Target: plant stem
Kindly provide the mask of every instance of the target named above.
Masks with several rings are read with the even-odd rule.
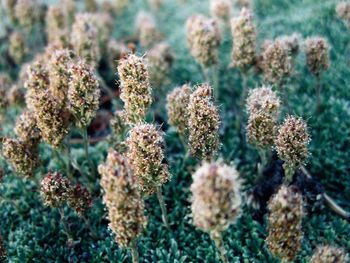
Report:
[[[288,114],[291,114],[291,108],[289,104],[288,97],[288,90],[286,85],[282,83],[280,84],[280,88],[282,92],[282,99],[285,107],[286,107]]]
[[[215,101],[219,101],[219,94],[220,96],[219,87],[219,64],[217,64],[212,67],[212,81],[214,97]]]
[[[240,136],[242,135],[243,120],[244,108],[245,99],[246,99],[248,91],[247,84],[247,71],[241,71],[242,83],[242,90],[240,99],[239,104],[237,120],[236,125],[238,131]]]
[[[85,155],[89,165],[90,171],[91,174],[90,175],[92,179],[94,174],[94,169],[93,164],[90,158],[89,153],[89,142],[88,137],[87,128],[85,125],[82,129],[82,134],[84,143],[84,147]]]
[[[157,187],[157,196],[158,200],[161,210],[162,214],[162,218],[163,222],[169,231],[171,231],[170,226],[168,222],[167,216],[166,207],[162,193],[162,191],[161,187]]]
[[[135,263],[139,263],[139,254],[137,246],[137,240],[136,238],[132,240],[130,248],[131,250],[132,258],[132,262]]]
[[[220,254],[221,260],[223,263],[227,263],[229,262],[227,256],[227,252],[224,246],[224,245],[221,233],[213,232],[210,233],[211,238],[215,243],[216,247]]]
[[[64,213],[63,207],[59,207],[58,210],[60,214],[61,219],[60,222],[62,224],[64,231],[64,232],[69,239],[70,237],[69,231],[66,225]]]

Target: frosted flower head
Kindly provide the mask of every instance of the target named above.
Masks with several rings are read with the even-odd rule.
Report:
[[[278,113],[280,109],[280,105],[281,103],[279,98],[276,93],[277,92],[274,92],[270,86],[262,86],[262,87],[254,89],[250,91],[247,100],[247,108],[248,112],[250,115],[255,114],[262,112],[276,116]]]
[[[83,59],[90,65],[94,67],[98,65],[100,58],[100,52],[98,34],[98,29],[94,23],[94,18],[92,14],[86,13],[76,14],[74,24],[72,25],[71,38],[71,44],[77,56]]]
[[[321,73],[329,68],[329,47],[328,43],[325,38],[319,37],[314,37],[310,38],[306,38],[305,43],[306,61],[309,69],[312,74],[317,75],[321,74]]]
[[[218,48],[221,42],[221,38],[219,28],[216,21],[213,19],[208,18],[202,15],[193,15],[188,18],[186,24],[186,28],[187,40],[191,55],[195,58],[196,61],[204,67],[208,67],[213,65],[217,63],[218,59]]]
[[[232,10],[232,5],[231,0],[211,0],[210,3],[210,12],[212,16],[218,19],[227,20],[230,18]]]
[[[144,227],[147,223],[147,219],[144,214],[144,202],[137,186],[128,162],[127,159],[115,151],[111,150],[108,154],[106,162],[100,165],[98,169],[101,176],[100,184],[103,190],[103,200],[107,207],[108,211],[108,218],[110,222],[109,226],[116,235],[115,241],[122,247],[130,247],[132,241],[143,233]]]
[[[278,132],[275,143],[276,148],[279,158],[285,161],[286,165],[296,168],[305,163],[309,155],[308,145],[310,141],[310,137],[308,132],[306,123],[300,118],[293,116],[288,116],[285,120],[283,124],[279,127]]]
[[[126,114],[127,121],[131,124],[136,124],[141,122],[144,120],[147,111],[152,102],[150,81],[149,80],[149,73],[144,59],[133,54],[131,54],[124,58],[119,61],[118,69],[118,73],[120,80],[121,89],[121,93],[120,98],[124,102],[124,106]]]
[[[88,64],[81,60],[72,63],[69,69],[70,77],[68,92],[68,106],[70,111],[75,118],[76,123],[80,128],[88,126],[93,118],[94,118],[99,107],[100,90],[98,80],[94,74],[92,69]]]
[[[165,144],[162,132],[157,129],[157,127],[151,124],[141,124],[132,128],[129,133],[127,140],[128,149],[127,156],[134,173],[135,178],[138,185],[142,192],[146,195],[150,195],[156,192],[157,188],[160,187],[169,180],[170,176],[164,153]]]
[[[40,192],[42,198],[45,205],[48,206],[57,208],[63,206],[64,204],[69,198],[71,196],[72,188],[71,182],[66,178],[62,176],[59,172],[54,172],[50,171],[42,180],[40,184],[41,185]]]
[[[315,250],[313,255],[310,261],[310,263],[344,263],[348,262],[349,258],[349,257],[346,252],[343,248],[338,248],[333,246],[327,245],[323,245],[325,246],[318,246]]]
[[[28,52],[26,43],[25,42],[23,35],[19,32],[15,31],[9,36],[9,55],[15,64],[20,65],[24,60]]]
[[[274,41],[266,46],[261,56],[262,61],[261,62],[261,66],[264,74],[264,78],[270,83],[278,85],[282,83],[287,77],[291,75],[292,68],[291,59],[289,54],[280,41]]]
[[[39,129],[37,126],[35,116],[33,112],[27,110],[17,117],[15,126],[14,130],[19,139],[30,146],[31,147],[36,147],[39,143],[41,139],[41,134]]]
[[[167,102],[166,107],[168,115],[168,123],[176,128],[180,135],[185,136],[188,131],[188,120],[189,116],[188,105],[190,100],[190,96],[192,91],[190,86],[188,84],[184,84],[183,86],[175,88],[174,90],[167,95]]]
[[[15,172],[25,177],[32,177],[34,174],[36,168],[38,167],[39,163],[38,157],[36,152],[31,149],[27,144],[18,140],[9,138],[4,138],[3,141],[2,152],[4,157],[11,165],[14,171]]]
[[[296,187],[292,186],[288,187],[283,184],[276,194],[270,199],[268,206],[270,213],[268,219],[268,226],[269,234],[266,240],[267,245],[271,253],[276,257],[282,260],[290,262],[294,260],[300,248],[303,235],[302,228],[302,219],[304,215],[303,208],[303,203],[302,196]]]
[[[137,34],[140,42],[140,45],[144,48],[148,49],[152,47],[154,44],[159,42],[162,38],[161,34],[157,28],[156,22],[151,14],[146,12],[142,11],[137,16],[135,25]]]
[[[146,60],[150,76],[150,79],[152,86],[160,88],[161,86],[169,83],[169,76],[171,68],[173,57],[168,44],[164,43],[159,43],[152,48],[146,55]]]
[[[256,30],[255,26],[253,22],[253,14],[247,9],[243,8],[239,16],[231,20],[231,27],[233,39],[232,61],[232,65],[239,68],[244,71],[245,71],[255,64],[257,55],[256,54]]]
[[[219,140],[219,133],[220,119],[218,110],[212,101],[212,89],[208,84],[203,84],[196,89],[190,96],[190,100],[187,109],[189,113],[188,123],[189,137],[189,146],[191,154],[201,159],[209,160],[214,157],[217,152],[220,145]]]
[[[241,182],[239,178],[239,174],[236,169],[225,164],[219,161],[220,162],[207,163],[203,163],[201,167],[193,174],[193,182],[190,188],[192,193],[192,205],[191,205],[193,220],[193,224],[204,231],[211,233],[220,233],[228,228],[230,224],[235,223],[241,212],[241,193],[240,195]]]

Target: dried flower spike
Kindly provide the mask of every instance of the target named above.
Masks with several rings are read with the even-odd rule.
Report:
[[[212,89],[208,84],[204,84],[197,87],[197,89],[191,94],[189,104],[187,109],[189,113],[188,125],[189,133],[189,146],[191,154],[201,159],[209,160],[214,157],[219,147],[219,131],[220,119],[217,107],[212,103]]]
[[[142,47],[147,49],[151,48],[154,44],[159,42],[162,38],[161,34],[158,30],[155,22],[153,16],[149,13],[142,11],[137,16],[135,25],[140,44]]]
[[[310,261],[310,263],[347,263],[349,259],[349,257],[344,249],[335,247],[328,245],[324,245],[326,246],[319,246],[316,248],[314,253]]]
[[[313,37],[305,40],[305,49],[306,55],[307,65],[311,73],[317,76],[319,76],[323,71],[328,69],[329,65],[329,46],[327,42],[324,38],[320,37]]]
[[[275,143],[278,156],[285,162],[284,165],[286,180],[290,182],[294,174],[295,169],[297,169],[301,165],[305,163],[309,155],[308,146],[310,141],[310,137],[307,130],[307,126],[305,122],[300,118],[292,116],[288,116],[283,123],[279,128]]]
[[[142,192],[146,195],[150,195],[157,191],[158,188],[168,181],[170,176],[167,164],[166,165],[164,153],[165,143],[161,132],[153,124],[141,124],[131,129],[127,140],[128,150],[127,156],[134,173],[135,178]]]
[[[152,102],[150,82],[149,81],[149,75],[146,64],[142,58],[132,54],[129,55],[129,56],[119,61],[118,71],[121,87],[121,92],[120,99],[124,102],[124,106],[126,113],[126,120],[131,124],[141,123],[144,119],[147,111]]]
[[[285,261],[293,261],[295,258],[300,248],[303,235],[302,228],[302,219],[304,214],[303,209],[302,195],[299,193],[298,189],[294,186],[289,187],[282,185],[277,194],[273,196],[268,205],[270,213],[268,220],[269,228],[268,226],[269,234],[266,240],[269,249],[274,256]]]
[[[187,39],[191,54],[197,61],[202,67],[207,68],[217,63],[218,59],[218,48],[220,44],[221,38],[219,29],[217,24],[215,20],[206,17],[202,15],[194,15],[187,19],[186,25]]]
[[[249,69],[256,61],[256,30],[255,26],[253,22],[253,16],[252,12],[247,9],[243,8],[239,16],[231,20],[231,25],[232,35],[234,40],[233,44],[232,57],[232,65],[239,68],[243,72]]]
[[[64,177],[58,172],[54,172],[50,171],[41,181],[41,186],[40,193],[42,197],[44,204],[48,206],[56,208],[60,207],[70,198],[72,191],[72,187],[71,183],[68,179]]]
[[[288,52],[288,54],[292,57],[296,57],[300,50],[300,41],[301,37],[300,34],[296,33],[291,34],[293,35],[287,35],[279,37],[275,40],[280,42]]]
[[[188,106],[190,99],[191,92],[192,92],[191,88],[188,84],[184,84],[183,86],[175,88],[172,92],[168,94],[166,107],[168,115],[168,120],[169,124],[175,127],[181,136],[185,137],[188,132],[188,123],[189,115]]]
[[[279,98],[276,93],[272,90],[271,86],[265,86],[263,85],[262,87],[251,90],[247,99],[247,108],[249,115],[258,114],[256,113],[262,112],[276,116],[278,113],[280,109],[280,105],[281,103]]]
[[[171,53],[169,45],[165,43],[160,43],[156,45],[147,53],[146,58],[148,68],[150,76],[150,80],[153,87],[160,87],[169,83],[169,76],[171,68],[173,57]]]
[[[147,219],[144,214],[144,202],[135,181],[128,163],[127,159],[115,151],[109,151],[106,162],[100,165],[98,169],[101,175],[101,179],[100,183],[103,190],[103,200],[107,207],[109,220],[110,222],[109,226],[116,235],[115,241],[122,247],[130,247],[137,238],[142,233],[144,228],[147,223]]]
[[[283,44],[279,41],[275,41],[267,45],[266,46],[261,56],[262,61],[260,62],[262,67],[265,79],[272,84],[279,85],[283,83],[286,77],[290,76],[292,72],[291,71],[292,68],[291,59],[287,50],[285,49]]]
[[[211,0],[210,3],[210,12],[213,17],[226,21],[231,17],[232,7],[232,5],[231,0]]]
[[[30,148],[29,148],[27,144],[18,140],[9,138],[3,138],[3,155],[11,165],[15,172],[26,177],[30,177],[34,175],[34,172],[37,167],[39,163],[37,153]]]
[[[88,126],[95,115],[99,107],[99,103],[100,93],[99,84],[97,79],[93,72],[91,67],[83,61],[79,60],[70,66],[69,73],[71,77],[69,84],[68,95],[68,103],[70,112],[74,115],[78,127],[82,128]]]
[[[48,38],[48,42],[51,43],[59,43],[63,47],[67,47],[67,46],[69,42],[69,33],[66,14],[65,13],[63,7],[60,5],[49,5],[46,15],[46,26],[47,26],[46,30]]]
[[[18,117],[17,118],[14,130],[16,135],[18,136],[21,141],[25,143],[31,148],[36,147],[39,143],[41,139],[41,134],[39,129],[37,126],[35,116],[33,112],[26,110],[28,111],[25,111]]]

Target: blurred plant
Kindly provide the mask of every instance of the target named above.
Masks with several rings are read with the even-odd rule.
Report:
[[[341,1],[337,4],[336,8],[336,12],[339,18],[343,20],[347,27],[350,29],[350,2],[346,1]]]
[[[91,15],[92,20],[97,29],[98,35],[99,44],[101,52],[105,52],[107,45],[109,39],[112,34],[113,30],[113,19],[109,13],[105,12],[99,12]],[[110,54],[106,54],[104,55],[108,55]]]
[[[144,59],[133,54],[131,54],[124,58],[119,61],[118,69],[118,73],[120,80],[121,89],[121,93],[120,98],[124,103],[126,123],[134,125],[140,123],[142,123],[146,115],[146,111],[147,111],[152,102],[151,92],[151,88],[149,80],[149,73],[146,66]]]
[[[188,84],[184,84],[183,86],[175,88],[174,90],[167,95],[167,102],[166,106],[168,117],[168,123],[176,128],[177,132],[178,132],[183,143],[185,144],[188,136],[188,122],[189,116],[188,105],[190,100],[190,96],[192,91],[191,88]]]
[[[120,246],[125,248],[127,247],[131,249],[134,263],[139,262],[139,255],[137,247],[137,239],[142,233],[147,224],[147,219],[144,214],[144,202],[140,193],[129,165],[128,160],[114,150],[110,150],[105,163],[100,165],[98,169],[101,175],[101,179],[100,183],[103,190],[103,200],[108,210],[108,218],[110,222],[109,227],[116,235],[115,240]]]
[[[15,127],[14,129],[15,133],[22,142],[26,144],[29,148],[35,150],[38,145],[40,142],[41,138],[41,134],[39,129],[37,126],[35,116],[33,112],[26,110],[25,110],[17,117]]]
[[[3,0],[2,3],[6,12],[7,15],[12,23],[14,23],[16,19],[15,8],[17,1],[18,0]]]
[[[84,215],[91,208],[92,204],[92,198],[88,190],[83,186],[79,183],[72,187],[72,188],[69,196],[67,200],[68,205],[80,216],[85,218]]]
[[[117,67],[120,59],[127,56],[131,51],[125,44],[121,42],[114,39],[110,39],[107,44],[108,61],[110,69],[111,69],[114,71]]]
[[[156,126],[152,124],[141,124],[132,128],[129,133],[129,137],[127,139],[128,150],[127,157],[134,173],[135,179],[142,193],[147,196],[157,193],[157,197],[161,208],[163,221],[166,227],[170,230],[170,227],[167,218],[167,214],[165,204],[163,199],[161,186],[170,180],[170,175],[164,154],[165,143],[164,141],[162,132],[158,130]]]
[[[223,21],[228,21],[231,16],[232,9],[232,5],[231,0],[211,0],[210,3],[210,10],[211,16],[212,16]]]
[[[146,60],[150,77],[150,81],[153,87],[159,88],[169,83],[170,82],[169,77],[170,72],[172,64],[173,58],[169,45],[165,43],[159,43],[152,48],[146,55]]]
[[[37,152],[32,150],[28,144],[24,142],[20,141],[16,139],[7,138],[3,138],[2,152],[4,157],[13,168],[14,172],[25,177],[32,177],[34,174],[36,168],[38,167],[39,163]]]
[[[288,52],[291,58],[294,58],[299,54],[300,50],[301,35],[298,33],[294,33],[290,35],[284,35],[277,38],[276,41],[279,41],[284,47]]]
[[[96,12],[98,8],[98,4],[97,4],[96,0],[84,0],[85,4],[85,8],[87,12]]]
[[[28,48],[25,42],[25,40],[23,36],[20,32],[14,31],[9,37],[9,55],[10,57],[16,65],[20,65],[25,59],[25,58],[28,53]]]
[[[5,112],[8,105],[9,104],[7,96],[7,93],[11,86],[12,82],[10,78],[7,74],[3,73],[0,73],[0,117],[1,115],[0,119],[2,119],[3,115]]]
[[[233,0],[234,3],[237,7],[242,8],[252,8],[252,1],[250,0]]]
[[[98,29],[94,23],[94,18],[92,14],[86,13],[80,13],[76,14],[74,23],[72,26],[72,30],[70,38],[71,38],[71,44],[77,56],[86,61],[90,65],[94,68],[98,66],[100,58],[99,37],[98,33]]]
[[[277,136],[275,142],[277,153],[280,159],[284,161],[283,167],[285,174],[285,181],[287,184],[292,181],[295,170],[305,163],[309,155],[308,145],[310,141],[310,137],[308,132],[306,123],[300,118],[293,116],[287,116],[283,124],[279,127]]]
[[[208,18],[203,15],[199,14],[195,14],[188,18],[186,22],[186,27],[187,41],[191,54],[195,59],[201,66],[205,77],[207,82],[209,83],[208,68],[212,66],[218,62],[218,50],[221,40],[220,32],[217,24],[214,19]]]
[[[219,161],[218,162],[208,163],[204,163],[193,175],[193,182],[191,186],[192,198],[192,208],[193,224],[202,230],[209,233],[217,248],[219,250],[222,262],[228,262],[227,254],[222,239],[222,232],[226,230],[231,224],[235,223],[241,212],[241,197],[240,192],[241,182],[239,178],[239,174],[235,168],[226,165]]]
[[[51,43],[55,43],[59,44],[62,48],[67,47],[69,43],[69,39],[68,20],[62,5],[50,5],[48,8],[46,15],[46,30],[48,38],[48,42]]]
[[[130,3],[130,0],[114,0],[112,4],[113,4],[113,7],[117,15],[120,15],[126,8]]]
[[[148,0],[148,2],[151,8],[156,11],[161,8],[164,4],[164,0]]]
[[[220,146],[219,137],[220,116],[217,108],[212,101],[212,88],[207,84],[203,84],[196,87],[195,91],[190,96],[190,100],[187,109],[189,113],[188,121],[189,139],[189,147],[191,155],[198,157],[199,159],[210,160],[215,156]]]
[[[123,112],[119,110],[118,110],[116,111],[115,111],[111,120],[110,119],[110,124],[112,131],[112,140],[118,144],[122,143],[124,136],[124,135],[127,130],[127,125],[124,120],[123,117]]]
[[[148,49],[152,47],[157,43],[162,40],[162,36],[161,34],[157,28],[156,22],[151,14],[143,11],[142,11],[140,12],[139,12],[136,18],[135,26],[138,37],[140,44],[144,49]]]
[[[25,31],[29,33],[31,31],[32,31],[36,23],[39,22],[40,16],[40,8],[41,8],[37,0],[18,0],[16,1],[15,10],[15,15],[17,20],[19,24]]]
[[[310,71],[316,78],[316,87],[317,111],[319,114],[321,99],[321,74],[329,68],[329,46],[325,38],[319,37],[313,37],[305,39],[305,44],[306,62],[308,67]]]
[[[268,248],[273,255],[285,262],[290,262],[294,260],[301,246],[301,242],[303,237],[302,226],[302,220],[304,215],[303,206],[303,199],[297,188],[293,186],[288,187],[283,184],[278,191],[270,200],[268,206],[270,213],[268,220],[268,228],[269,234],[266,240]]]
[[[310,261],[310,263],[344,263],[348,262],[349,258],[345,250],[341,248],[334,247],[329,245],[325,245],[323,246],[318,246],[315,250],[313,255]]]

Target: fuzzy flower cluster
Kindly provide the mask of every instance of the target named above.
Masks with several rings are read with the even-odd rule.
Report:
[[[39,143],[41,139],[41,134],[39,129],[37,126],[37,124],[34,113],[30,111],[25,111],[18,117],[17,117],[15,126],[14,130],[19,139],[26,144],[31,148],[35,148]]]
[[[130,247],[132,241],[142,234],[144,228],[147,223],[147,219],[144,214],[144,202],[131,171],[127,159],[115,151],[109,151],[106,162],[100,165],[98,169],[101,175],[101,179],[100,183],[103,190],[103,200],[108,210],[108,217],[110,222],[109,226],[116,235],[115,241],[122,247]]]
[[[17,0],[14,8],[16,18],[20,26],[24,28],[25,30],[29,32],[31,31],[38,20],[40,15],[39,13],[41,8],[38,2],[39,1],[27,0]]]
[[[41,184],[40,194],[41,194],[44,204],[48,206],[57,208],[62,206],[66,203],[73,209],[75,210],[78,215],[83,215],[92,205],[92,199],[90,194],[87,189],[80,184],[73,185],[68,178],[64,177],[58,172],[50,172],[42,179]]]
[[[268,218],[269,234],[266,240],[268,248],[274,256],[282,260],[290,262],[294,260],[300,248],[303,235],[302,228],[302,220],[304,215],[303,208],[303,202],[302,197],[297,188],[293,186],[289,187],[282,185],[277,194],[273,196],[268,205],[270,213]]]
[[[232,5],[231,0],[211,0],[210,3],[210,12],[212,16],[218,19],[227,20],[231,17],[232,7]]]
[[[114,70],[118,65],[120,59],[127,56],[131,51],[125,44],[114,39],[110,39],[107,44],[108,61],[109,63],[110,68]]]
[[[70,112],[74,115],[77,124],[80,128],[88,126],[93,118],[94,118],[99,107],[100,90],[98,80],[94,74],[92,69],[88,64],[81,60],[79,60],[70,66],[69,70],[70,78],[69,86],[68,91],[68,105]]]
[[[156,24],[156,23],[152,15],[149,13],[142,11],[137,16],[135,25],[140,44],[142,47],[147,49],[152,47],[154,44],[159,42],[162,38],[161,34],[158,30]]]
[[[214,19],[208,18],[202,15],[194,15],[189,17],[186,23],[187,40],[190,51],[192,56],[196,59],[198,63],[204,67],[208,67],[212,65],[217,63],[218,59],[218,48],[220,44],[221,38],[219,29],[217,23]]]
[[[173,58],[170,49],[169,45],[165,43],[159,43],[152,48],[146,55],[147,64],[149,72],[151,84],[156,87],[161,87],[161,86],[169,83],[169,76],[172,64]]]
[[[11,165],[15,172],[26,177],[30,177],[34,175],[34,170],[38,167],[39,163],[37,152],[33,151],[26,143],[15,139],[7,138],[3,138],[3,148],[2,152],[4,157]]]
[[[275,142],[276,148],[279,158],[283,160],[287,166],[296,168],[305,163],[309,155],[308,146],[310,141],[310,137],[307,130],[307,126],[305,122],[300,118],[292,116],[288,116],[284,122],[279,128],[276,140]]]
[[[204,85],[198,86],[196,90],[191,94],[189,104],[187,109],[189,113],[188,123],[189,137],[189,146],[191,154],[201,159],[209,160],[214,157],[219,147],[219,133],[220,119],[218,110],[212,101],[212,89],[209,85],[205,84]]]
[[[70,64],[72,61],[72,52],[67,49],[59,49],[55,50],[51,57],[51,58],[48,62],[48,74],[50,83],[49,88],[53,96],[57,98],[62,105],[62,106],[66,105],[67,100],[67,96],[69,84],[70,73],[68,69]]]
[[[323,71],[328,69],[329,65],[329,46],[327,42],[324,38],[320,37],[313,37],[305,40],[305,45],[306,59],[307,65],[311,73],[315,75],[320,75]]]
[[[260,63],[266,80],[273,84],[280,85],[285,79],[285,78],[291,75],[292,68],[291,59],[288,51],[280,41],[274,41],[266,46],[261,56],[262,61]]]
[[[141,122],[145,117],[147,111],[152,102],[150,81],[149,78],[149,73],[145,62],[142,57],[139,57],[131,53],[129,56],[125,58],[120,60],[118,67],[118,72],[120,80],[121,89],[121,93],[120,98],[124,102],[124,106],[126,113],[126,118],[129,123],[134,124]]]
[[[71,39],[71,44],[77,56],[85,60],[89,64],[94,67],[98,65],[100,58],[100,54],[98,34],[98,29],[93,22],[95,18],[91,14],[85,13],[75,15],[75,21],[72,26]]]
[[[279,41],[284,47],[288,52],[288,54],[292,57],[294,57],[299,53],[300,49],[300,41],[301,37],[298,33],[294,33],[291,35],[285,35],[277,38],[276,41]]]
[[[128,149],[127,156],[130,162],[130,164],[133,170],[136,181],[143,194],[150,195],[157,191],[157,188],[160,187],[169,180],[170,176],[164,153],[165,143],[161,131],[158,130],[157,127],[151,124],[141,124],[134,127],[130,130],[128,139],[127,140]]]
[[[241,210],[241,197],[240,192],[241,182],[239,178],[239,174],[235,168],[224,164],[220,162],[204,163],[193,175],[193,182],[190,188],[192,193],[192,206],[191,206],[194,225],[206,232],[213,233],[220,233],[228,228],[230,224],[234,223],[240,214]]]
[[[28,51],[27,48],[23,35],[19,32],[16,31],[12,33],[9,38],[9,55],[15,64],[19,65],[23,62]]]
[[[334,247],[329,245],[324,245],[326,246],[319,246],[316,248],[314,253],[310,261],[310,263],[344,263],[349,262],[349,258],[345,250],[341,248]]]
[[[61,5],[50,5],[48,8],[46,15],[46,30],[49,44],[50,43],[58,43],[63,47],[67,46],[69,42],[69,35],[68,31],[67,18],[63,8]]]
[[[183,86],[175,88],[174,90],[167,95],[167,102],[166,107],[168,115],[168,120],[169,124],[175,127],[181,136],[185,136],[188,131],[188,126],[189,112],[187,108],[190,100],[190,96],[192,91],[190,86],[188,84],[184,84]]]
[[[345,24],[346,24],[349,29],[350,27],[350,2],[346,1],[340,1],[336,7],[336,12],[339,18],[343,19]]]
[[[232,57],[232,63],[234,67],[237,67],[244,71],[250,68],[256,61],[256,29],[253,23],[253,16],[252,12],[247,9],[243,8],[239,16],[231,20],[231,25],[232,35],[234,40],[233,44]]]
[[[262,111],[269,114],[275,115],[279,112],[281,102],[279,98],[276,93],[277,92],[274,92],[270,86],[262,86],[262,87],[251,90],[247,99],[247,108],[248,112],[250,115],[255,114],[257,114]]]

